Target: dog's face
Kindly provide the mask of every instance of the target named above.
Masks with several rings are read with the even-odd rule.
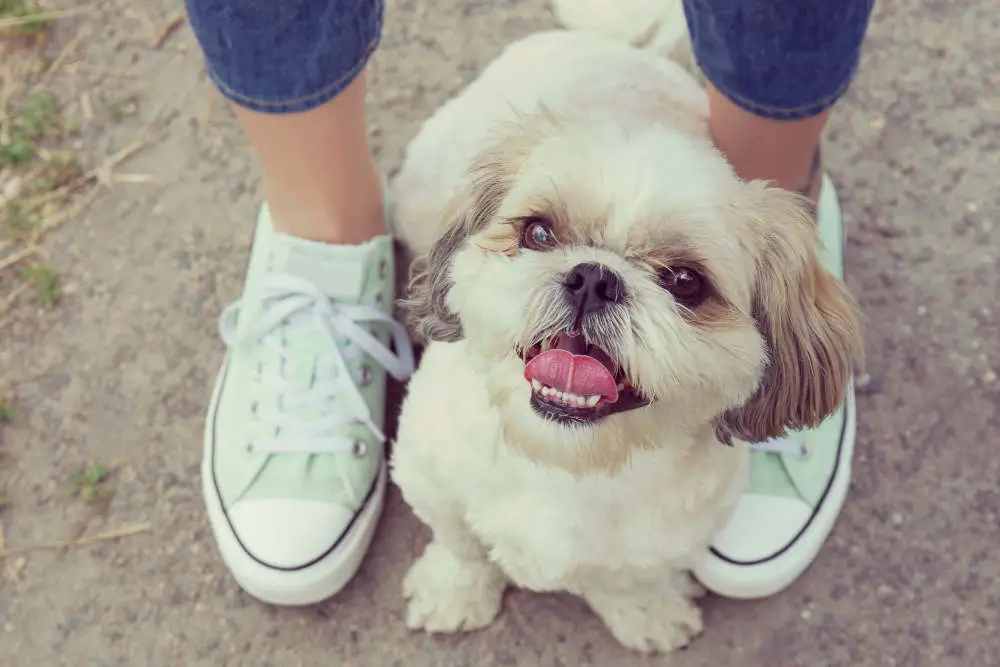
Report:
[[[762,440],[792,428],[815,425],[839,405],[860,352],[859,333],[850,298],[841,283],[819,266],[814,225],[799,196],[759,183],[741,182],[710,142],[661,127],[625,128],[611,124],[565,124],[543,114],[521,124],[483,155],[470,174],[468,187],[453,203],[447,230],[424,262],[411,302],[418,330],[428,339],[466,340],[497,406],[522,437],[534,436],[576,445],[597,442],[603,428],[646,445],[665,429],[714,427],[720,439]]]

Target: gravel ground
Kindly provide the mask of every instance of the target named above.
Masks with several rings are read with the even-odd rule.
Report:
[[[205,78],[193,36],[183,27],[156,50],[143,26],[163,23],[181,9],[177,2],[111,0],[97,4],[98,14],[66,20],[61,32],[90,27],[99,38],[80,43],[78,78],[69,85],[108,100],[136,96],[139,114],[116,124],[92,124],[88,144],[97,155],[119,149],[159,109],[163,109],[150,146],[127,165],[128,171],[158,175],[157,183],[117,185],[46,244],[68,287],[61,308],[20,321],[0,334],[0,375],[18,388],[21,416],[2,434],[12,507],[2,515],[9,547],[149,522],[152,530],[116,541],[7,559],[0,564],[0,666],[326,666],[390,667],[675,665],[679,667],[761,666],[952,667],[996,664],[1000,643],[1000,562],[997,558],[1000,458],[996,456],[1000,423],[1000,289],[997,173],[1000,168],[1000,17],[992,0],[882,0],[871,32],[861,73],[833,120],[825,157],[841,189],[849,230],[848,275],[866,314],[867,372],[859,397],[860,433],[852,493],[838,527],[814,566],[788,592],[754,603],[707,599],[707,631],[691,648],[668,659],[638,657],[620,648],[579,600],[514,592],[492,628],[464,636],[435,639],[405,630],[400,578],[427,536],[393,490],[370,556],[357,579],[335,601],[299,610],[267,608],[243,595],[222,567],[204,517],[198,472],[203,411],[223,350],[216,334],[216,315],[239,291],[257,202],[257,173],[247,147]],[[543,1],[395,0],[373,68],[371,128],[379,160],[391,172],[421,121],[476,74],[507,42],[554,23]],[[112,500],[90,507],[62,493],[70,471],[94,461],[114,464]]]

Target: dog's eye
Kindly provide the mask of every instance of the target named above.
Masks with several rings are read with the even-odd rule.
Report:
[[[526,249],[542,251],[550,249],[556,245],[556,238],[550,222],[543,219],[531,218],[525,221],[521,234],[520,245]]]
[[[706,279],[698,272],[686,267],[677,267],[662,269],[659,274],[662,285],[678,302],[689,308],[699,305],[708,295],[708,287]]]

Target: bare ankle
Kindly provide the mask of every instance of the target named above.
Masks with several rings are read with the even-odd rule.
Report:
[[[818,196],[821,182],[821,165],[819,155],[820,138],[829,116],[828,111],[812,117],[794,120],[777,120],[756,115],[738,106],[708,84],[710,108],[709,127],[714,143],[727,157],[740,177],[749,180],[768,180],[780,187],[798,192],[815,201]]]
[[[812,160],[808,174],[802,181],[802,184],[796,191],[809,199],[814,204],[818,203],[821,188],[823,168],[822,161],[821,150],[817,149]]]
[[[262,113],[237,106],[235,112],[257,153],[263,176],[264,191],[277,231],[315,241],[340,244],[359,244],[386,232],[381,176],[371,155],[366,133],[365,110],[365,84],[363,75],[357,77],[334,98],[313,109],[294,113]]]
[[[375,237],[386,233],[385,210],[381,178],[376,168],[372,164],[370,177],[353,179],[355,187],[348,191],[333,184],[317,192],[288,192],[265,185],[265,197],[268,202],[275,229],[280,232],[304,239],[331,244],[361,244]]]

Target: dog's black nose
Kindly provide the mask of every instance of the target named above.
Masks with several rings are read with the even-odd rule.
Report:
[[[624,281],[620,274],[600,263],[581,263],[572,268],[566,275],[563,281],[567,299],[580,315],[596,312],[610,305],[622,302],[626,297],[626,290]]]

